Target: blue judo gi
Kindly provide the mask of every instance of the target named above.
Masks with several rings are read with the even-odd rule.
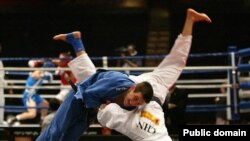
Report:
[[[79,139],[83,132],[87,130],[91,121],[96,118],[96,112],[92,109],[97,109],[100,105],[108,100],[112,100],[111,101],[119,96],[126,90],[130,87],[135,84],[126,74],[120,72],[112,71],[98,71],[87,79],[83,81],[77,85],[77,92],[72,91],[66,99],[61,105],[57,111],[55,116],[49,126],[39,136],[36,141],[75,141]]]

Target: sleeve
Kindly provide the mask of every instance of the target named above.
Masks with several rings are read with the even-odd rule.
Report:
[[[103,109],[98,111],[97,117],[98,121],[102,126],[107,127],[111,129],[113,129],[119,132],[124,133],[126,131],[124,127],[125,127],[126,122],[124,121],[127,121],[129,116],[129,111],[127,111],[123,109],[118,105],[114,103],[110,103]]]
[[[185,36],[179,35],[174,44],[170,52],[157,67],[153,72],[159,77],[156,77],[157,81],[164,85],[165,87],[170,88],[176,81],[180,75],[182,71],[186,65],[187,60],[191,46],[192,36]]]
[[[87,54],[82,54],[84,55],[81,55],[77,57],[70,62],[68,64],[69,67],[72,72],[76,78],[79,82],[94,74],[96,71],[96,69],[94,65]]]

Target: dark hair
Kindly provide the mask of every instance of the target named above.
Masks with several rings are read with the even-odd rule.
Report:
[[[50,98],[49,105],[51,111],[55,111],[59,108],[60,104],[60,101],[58,99],[54,98],[52,98],[51,100]]]
[[[146,103],[149,103],[151,100],[153,96],[153,89],[150,83],[145,81],[140,83],[139,83],[136,85],[135,92],[141,92],[144,100]]]
[[[65,58],[72,59],[72,56],[70,51],[66,51],[68,52],[61,52],[59,56],[62,55],[64,59]]]

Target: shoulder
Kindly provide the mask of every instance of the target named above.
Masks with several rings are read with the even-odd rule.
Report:
[[[116,71],[108,71],[104,73],[104,77],[106,78],[110,78],[114,80],[115,81],[125,80],[129,80],[132,81],[129,76],[128,74],[122,72]]]

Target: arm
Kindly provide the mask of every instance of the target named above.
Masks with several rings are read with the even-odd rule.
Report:
[[[94,65],[87,54],[83,54],[79,56],[74,59],[70,62],[68,64],[69,67],[76,78],[79,82],[82,81],[87,78],[94,74],[96,71],[96,69]]]
[[[141,66],[141,65],[140,61],[134,62],[128,59],[123,60],[131,67],[137,67]]]
[[[190,50],[191,44],[192,36],[189,36],[185,37],[181,35],[179,35],[175,42],[175,43],[171,51],[157,67],[153,72],[157,74],[157,81],[164,85],[167,88],[169,88],[176,82],[182,71],[186,65],[188,55]]]
[[[44,82],[44,80],[48,82],[51,82],[53,79],[53,75],[51,73],[47,72],[42,73],[41,71],[34,71],[29,77],[26,81],[26,90],[24,91],[29,92],[27,93],[31,96],[36,93],[38,89],[37,86],[41,86]]]

